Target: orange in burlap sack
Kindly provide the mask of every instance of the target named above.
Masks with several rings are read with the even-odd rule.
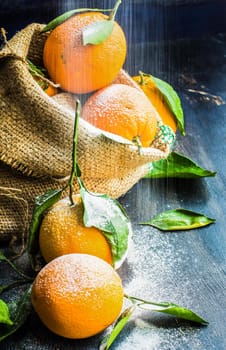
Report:
[[[33,23],[15,35],[0,52],[0,193],[0,239],[8,239],[14,235],[20,235],[25,228],[25,216],[29,220],[31,216],[34,197],[44,192],[50,188],[59,188],[66,183],[65,177],[69,176],[71,168],[71,156],[74,121],[75,96],[66,93],[62,93],[50,98],[39,86],[30,73],[28,67],[27,58],[37,65],[42,66],[42,52],[47,33],[40,33],[44,25]],[[170,142],[162,143],[157,138],[150,148],[143,148],[140,154],[136,146],[117,142],[103,135],[101,131],[80,118],[78,133],[77,157],[83,176],[84,182],[89,190],[104,193],[116,198],[124,194],[147,173],[148,163],[167,157],[170,151],[171,146]],[[115,81],[137,87],[128,74],[122,70]]]

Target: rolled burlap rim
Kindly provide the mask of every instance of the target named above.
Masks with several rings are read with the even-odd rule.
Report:
[[[19,211],[18,206],[18,198],[9,201],[9,193],[6,194],[2,187],[11,188],[20,190],[20,196],[21,204],[25,199],[28,203],[28,218],[30,218],[32,210],[32,199],[49,188],[59,188],[64,182],[66,177],[70,174],[71,165],[72,140],[74,124],[74,112],[76,96],[63,92],[52,98],[45,93],[33,78],[28,69],[27,58],[39,66],[43,65],[42,58],[43,47],[48,33],[41,33],[42,24],[32,23],[15,35],[0,52],[0,157],[0,238],[21,230],[21,221],[16,213],[15,208]],[[154,143],[148,148],[142,148],[140,153],[136,145],[117,142],[103,134],[101,130],[94,127],[80,118],[78,132],[77,159],[82,171],[84,182],[89,190],[97,192],[106,193],[114,198],[118,198],[125,193],[146,174],[149,163],[167,157],[171,148],[171,143]],[[125,71],[121,70],[114,83],[120,83],[134,86],[140,90],[138,86]],[[78,190],[77,184],[74,191]],[[156,112],[157,118],[161,120]]]

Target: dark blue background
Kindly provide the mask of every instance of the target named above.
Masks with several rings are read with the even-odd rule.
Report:
[[[226,0],[183,0],[147,0],[139,1],[123,0],[120,11],[118,11],[117,18],[125,31],[129,42],[134,42],[156,40],[190,37],[199,37],[203,35],[226,31]],[[54,0],[44,1],[37,1],[19,0],[11,1],[1,0],[0,5],[0,26],[7,30],[9,39],[17,29],[18,30],[32,22],[37,22],[46,23],[58,15],[68,10],[81,7],[95,7],[102,8],[104,3],[105,8],[112,7],[115,1],[111,0],[102,1],[98,0],[80,0],[58,1]],[[131,22],[135,28],[137,30],[131,30]],[[140,30],[142,25],[142,31]]]

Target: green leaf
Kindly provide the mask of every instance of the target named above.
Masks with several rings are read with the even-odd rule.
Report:
[[[39,235],[39,229],[44,212],[60,199],[62,193],[64,189],[65,188],[62,189],[50,190],[46,192],[46,193],[36,197],[31,222],[29,229],[28,245],[27,249],[32,268],[35,269],[35,256],[37,253],[39,249],[38,239]]]
[[[149,221],[140,223],[146,225],[150,225],[164,231],[165,231],[188,230],[203,227],[208,225],[216,221],[215,219],[212,219],[204,215],[186,209],[180,208],[181,209],[169,210],[161,213],[157,215]]]
[[[113,10],[111,9],[100,9],[94,8],[96,9],[86,8],[79,8],[81,9],[76,9],[68,11],[58,16],[51,21],[43,28],[41,32],[46,32],[52,30],[56,27],[61,24],[74,15],[84,12],[109,12]]]
[[[175,152],[171,152],[169,156],[165,159],[157,161],[151,163],[150,169],[148,173],[145,177],[148,178],[195,178],[215,176],[217,172],[210,171],[201,167],[189,158],[179,153]]]
[[[97,45],[101,43],[108,38],[111,34],[113,30],[114,26],[114,20],[110,20],[106,19],[107,20],[103,20],[95,22],[84,28],[82,35],[83,35],[83,45],[92,44]]]
[[[24,324],[28,317],[32,309],[30,297],[31,293],[31,285],[22,295],[18,300],[8,303],[8,306],[10,317],[13,323],[12,325],[1,325],[0,328],[0,341],[1,341],[14,333]]]
[[[33,63],[27,58],[26,57],[27,64],[28,62],[29,70],[35,74],[36,73],[41,76],[45,77],[47,71],[45,70],[47,69],[37,66]]]
[[[147,303],[139,304],[138,306],[143,309],[148,310],[164,313],[175,316],[179,318],[187,320],[201,324],[206,325],[208,324],[208,322],[192,311],[186,308],[177,305],[172,303],[164,302],[166,303],[161,303],[155,306]]]
[[[170,302],[162,302],[158,303],[150,301],[148,301],[138,298],[129,296],[125,296],[133,302],[140,308],[147,310],[159,312],[169,314],[174,316],[201,324],[206,325],[208,324],[208,322],[192,311],[186,308],[182,307]]]
[[[178,125],[180,131],[183,136],[185,135],[184,122],[184,115],[180,99],[177,93],[173,88],[171,85],[164,81],[151,75],[152,80],[154,81],[157,87],[162,94],[164,98],[165,101],[176,118]]]
[[[108,350],[127,323],[132,315],[133,312],[135,308],[134,304],[133,306],[128,307],[120,316],[116,322],[112,331],[112,332],[103,339],[100,345],[99,350]]]
[[[80,191],[83,202],[84,208],[84,224],[88,227],[93,226],[103,231],[104,236],[107,238],[111,247],[113,257],[113,261],[116,268],[120,266],[126,255],[128,250],[129,239],[132,231],[131,228],[131,224],[124,210],[117,200],[115,200],[106,195],[102,194],[98,194],[92,193],[86,190],[84,186],[80,186]]]
[[[12,325],[13,323],[11,319],[10,318],[8,306],[1,298],[0,301],[0,323],[3,324],[1,323],[8,325]]]

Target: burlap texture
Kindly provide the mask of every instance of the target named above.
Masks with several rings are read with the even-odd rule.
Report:
[[[71,163],[72,140],[74,121],[75,96],[65,93],[61,93],[51,98],[42,90],[29,72],[26,58],[30,59],[35,65],[42,65],[42,51],[47,34],[39,33],[44,25],[33,23],[16,34],[0,52],[0,184],[0,238],[7,239],[14,234],[19,234],[24,225],[24,208],[22,204],[26,201],[28,210],[28,220],[31,215],[34,197],[50,188],[56,188],[61,187],[70,173]],[[84,183],[92,191],[106,193],[115,198],[119,197],[124,194],[141,178],[146,174],[148,163],[167,157],[170,150],[171,144],[160,145],[153,143],[152,147],[143,149],[139,152],[136,146],[117,142],[103,135],[101,131],[80,118],[78,132],[77,159],[82,171]],[[114,82],[137,86],[127,74],[122,70]]]

